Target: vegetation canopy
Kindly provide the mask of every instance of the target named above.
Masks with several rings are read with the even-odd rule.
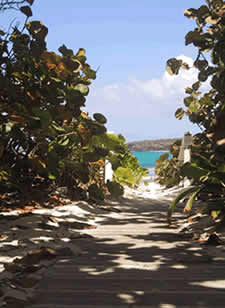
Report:
[[[91,82],[96,79],[96,72],[87,62],[85,49],[81,48],[75,53],[65,45],[60,46],[57,53],[47,50],[46,38],[49,30],[40,20],[30,20],[32,13],[31,7],[34,1],[28,0],[24,1],[0,1],[0,10],[11,9],[16,9],[25,16],[25,23],[21,29],[13,25],[7,34],[0,28],[0,167],[0,191],[15,190],[21,192],[28,191],[39,185],[55,185],[68,187],[70,191],[78,188],[85,191],[93,198],[102,199],[107,188],[101,175],[106,160],[111,162],[115,171],[118,167],[132,168],[135,173],[136,163],[122,166],[125,159],[135,160],[126,145],[125,140],[121,135],[108,134],[105,126],[107,119],[100,113],[95,113],[92,118],[82,110],[84,106]],[[113,191],[121,195],[121,186],[117,184],[118,189]],[[127,184],[136,184],[139,180],[138,176],[135,181]],[[120,181],[119,175],[116,181]]]
[[[171,163],[162,158],[158,165],[156,171],[159,176],[159,180],[168,186],[171,182],[176,184],[185,177],[189,178],[192,184],[192,188],[183,193],[174,200],[169,209],[169,219],[178,201],[187,197],[187,202],[185,208],[186,214],[191,211],[194,200],[198,199],[198,210],[205,213],[212,215],[215,220],[219,222],[219,226],[224,223],[225,207],[225,91],[225,59],[224,55],[225,43],[225,1],[217,0],[206,0],[204,5],[196,9],[192,8],[185,10],[184,14],[186,17],[195,21],[195,28],[187,33],[185,40],[186,45],[193,44],[197,49],[197,55],[193,66],[198,69],[198,78],[195,83],[186,89],[187,96],[184,100],[184,108],[180,108],[176,111],[175,115],[177,119],[181,120],[184,115],[188,116],[189,120],[200,127],[201,133],[195,135],[192,147],[192,156],[191,163],[185,163],[177,174],[177,170],[178,162],[175,155]],[[167,61],[167,71],[171,74],[178,74],[181,68],[189,69],[188,65],[174,58]],[[209,90],[203,93],[201,91],[201,86],[207,82],[209,83]]]

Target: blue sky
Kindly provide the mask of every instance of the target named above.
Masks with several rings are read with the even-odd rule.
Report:
[[[183,16],[184,9],[192,7],[196,8],[205,3],[204,0],[160,0],[156,1],[148,0],[116,0],[112,1],[94,0],[81,1],[71,0],[62,1],[58,0],[51,1],[35,0],[33,7],[33,19],[42,21],[49,29],[47,44],[49,50],[57,51],[58,47],[64,44],[75,51],[81,47],[86,49],[88,62],[94,69],[100,68],[87,98],[86,109],[91,115],[95,112],[102,112],[108,119],[107,130],[123,134],[128,141],[175,137],[180,137],[188,130],[194,132],[198,131],[186,120],[179,121],[175,119],[174,114],[177,108],[183,106],[184,88],[196,81],[196,73],[194,69],[188,72],[184,71],[177,78],[170,78],[165,71],[165,63],[170,57],[185,56],[190,63],[198,51],[184,45],[184,37],[186,33],[194,28],[194,22]],[[13,17],[17,16],[15,23],[20,21],[19,15],[12,11],[0,15],[0,27],[6,29],[9,22]]]

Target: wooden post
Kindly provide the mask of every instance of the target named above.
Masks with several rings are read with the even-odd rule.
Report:
[[[192,134],[190,132],[186,132],[188,133],[185,133],[183,138],[180,150],[178,157],[178,160],[182,162],[183,164],[189,162],[191,162],[191,152],[192,138]],[[188,187],[186,186],[190,185],[190,181],[186,178],[185,177],[183,184],[184,187]]]

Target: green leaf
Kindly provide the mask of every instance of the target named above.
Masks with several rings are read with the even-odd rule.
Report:
[[[202,70],[204,71],[200,71],[200,73],[198,75],[198,80],[201,82],[205,82],[208,78],[209,75],[208,74],[206,70]]]
[[[92,198],[99,200],[104,200],[104,194],[102,190],[96,185],[98,184],[92,184],[88,187],[89,197]]]
[[[172,58],[167,61],[166,68],[167,72],[171,75],[178,75],[180,69],[182,65],[182,60],[177,60],[176,58]]]
[[[86,60],[86,55],[85,57],[86,52],[85,49],[81,48],[80,48],[75,56],[76,56],[76,57],[82,64],[83,66],[85,64]]]
[[[195,82],[192,86],[192,88],[195,92],[196,91],[200,88],[201,84],[201,82],[197,81],[199,82]]]
[[[63,58],[63,61],[66,65],[73,73],[77,73],[81,70],[82,66],[80,62],[73,57],[69,57],[67,56]]]
[[[105,126],[104,126],[101,124],[96,123],[96,124],[92,126],[92,131],[94,135],[101,135],[105,134],[107,130],[106,130]]]
[[[101,157],[101,155],[99,153],[95,152],[86,152],[83,154],[83,158],[85,162],[94,162],[98,161]]]
[[[56,178],[56,176],[50,173],[49,172],[48,177],[50,180],[55,180]]]
[[[28,17],[31,17],[33,15],[32,12],[31,8],[28,6],[22,6],[21,8],[20,6],[20,11]]]
[[[207,68],[208,66],[208,61],[206,60],[196,60],[194,63],[194,65],[197,69],[201,71]]]
[[[185,177],[193,178],[195,179],[199,179],[204,176],[208,175],[208,173],[209,171],[205,169],[199,167],[193,163],[185,163],[181,168],[181,174]]]
[[[168,160],[169,156],[169,154],[167,153],[165,153],[161,155],[160,156],[158,159],[158,161],[162,162],[163,161]]]
[[[86,52],[84,48],[80,48],[77,53],[76,56],[76,57],[85,56]]]
[[[65,132],[65,129],[61,126],[57,125],[56,123],[52,123],[51,126],[57,131],[61,132]]]
[[[185,45],[188,45],[195,42],[195,41],[199,41],[203,39],[198,31],[196,30],[197,31],[192,31],[188,32],[186,36],[185,37]]]
[[[32,107],[32,111],[35,116],[39,118],[40,118],[41,124],[43,127],[47,127],[51,121],[52,119],[52,117],[49,111],[47,110],[43,110],[38,107],[34,107],[33,109]]]
[[[193,102],[189,105],[189,110],[192,112],[197,112],[198,110],[197,105],[196,107],[196,102],[195,101]]]
[[[201,19],[205,19],[207,15],[208,16],[210,13],[209,8],[205,5],[203,5],[198,9],[197,13],[199,18]]]
[[[191,211],[193,204],[194,201],[199,192],[203,189],[202,188],[198,188],[190,197],[187,202],[185,206],[184,211],[185,213],[189,213]]]
[[[175,117],[180,120],[182,119],[185,113],[183,109],[184,108],[178,108],[176,112],[175,113]]]
[[[39,41],[33,40],[32,40],[30,44],[30,49],[33,57],[37,58],[41,58],[40,57],[45,50],[46,50],[46,43],[43,41],[37,40]]]
[[[58,144],[64,147],[68,145],[70,140],[66,135],[65,137],[63,137],[60,141],[59,139]]]
[[[104,157],[108,155],[109,153],[109,149],[108,149],[105,147],[95,145],[94,148],[95,148],[95,152],[101,156],[99,157]]]
[[[188,97],[187,96],[184,100],[184,103],[186,107],[190,107],[189,106],[194,100],[195,99],[191,96]]]
[[[192,94],[193,90],[193,89],[189,87],[185,89],[185,93],[190,94]]]
[[[191,8],[187,10],[184,10],[184,16],[186,16],[188,18],[193,18],[193,20],[196,16],[197,18],[198,10]]]
[[[212,18],[212,16],[208,16],[205,20],[206,22],[212,25],[215,25],[222,19],[218,18]]]
[[[43,40],[44,40],[48,33],[48,29],[42,22],[38,21],[31,21],[26,23],[26,26],[29,32],[34,39],[42,41]]]
[[[63,56],[69,56],[70,57],[74,55],[72,50],[67,48],[64,44],[60,47],[58,48],[60,49],[58,49],[60,53],[62,53]]]
[[[89,90],[88,86],[80,83],[81,84],[78,84],[73,88],[78,91],[82,94],[86,96],[89,92]]]
[[[91,79],[95,80],[96,78],[96,71],[92,70],[90,66],[86,64],[87,65],[84,65],[83,71],[86,76]]]
[[[108,121],[107,120],[104,115],[100,114],[101,113],[96,113],[94,114],[93,115],[94,119],[98,122],[102,124],[104,124]]]
[[[225,164],[224,164],[220,166],[219,165],[218,172],[225,173]]]
[[[191,187],[177,195],[171,203],[168,210],[168,220],[170,220],[170,216],[171,218],[173,211],[174,213],[175,208],[179,201],[180,201],[185,197],[190,194],[196,191],[196,189],[198,189],[198,187],[196,188],[197,187]]]
[[[112,197],[116,197],[114,198],[120,197],[124,194],[124,190],[123,186],[118,183],[114,181],[108,181],[107,184],[106,184],[109,191]]]

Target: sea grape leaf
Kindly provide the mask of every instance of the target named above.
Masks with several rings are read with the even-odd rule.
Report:
[[[196,91],[200,88],[201,84],[201,82],[197,81],[199,82],[195,82],[192,86],[192,88],[195,92]]]
[[[73,56],[73,52],[70,48],[69,50],[64,44],[58,48],[59,52],[62,53],[63,56],[69,56],[69,57]]]
[[[165,153],[161,155],[160,156],[158,159],[158,161],[164,161],[168,159],[169,158],[169,154],[167,153]]]
[[[107,184],[107,187],[111,195],[111,196],[116,198],[122,196],[124,194],[124,190],[123,186],[118,183],[114,181],[109,181],[108,179],[106,186]]]
[[[207,67],[208,67],[208,61],[206,60],[198,60],[200,59],[196,60],[194,63],[194,66],[199,70],[201,71]]]
[[[105,134],[107,130],[106,129],[104,125],[98,124],[96,122],[96,124],[92,126],[92,133],[95,135],[101,135]]]
[[[64,137],[58,141],[58,144],[62,146],[63,146],[63,147],[68,145],[70,140],[66,135],[65,137]]]
[[[205,19],[207,15],[208,16],[210,13],[209,9],[206,5],[202,5],[197,11],[198,17],[201,18]]]
[[[86,59],[85,53],[86,53],[85,49],[81,48],[80,48],[75,56],[76,56],[76,57],[84,66]]]
[[[32,12],[31,8],[28,6],[22,6],[21,8],[20,6],[20,11],[28,17],[31,17],[33,15]]]
[[[89,197],[92,198],[99,200],[104,200],[104,194],[102,190],[96,185],[98,184],[92,184],[88,187]]]
[[[209,75],[208,74],[206,70],[202,70],[204,71],[200,71],[198,75],[198,80],[201,82],[205,82],[208,78]]]
[[[182,60],[177,60],[176,58],[172,58],[167,61],[166,68],[167,72],[171,75],[178,75],[180,69],[182,64]]]
[[[93,115],[94,119],[98,122],[102,124],[104,124],[108,121],[107,120],[104,115],[100,114],[101,113],[96,113],[94,114]]]
[[[193,90],[193,89],[189,87],[185,89],[185,93],[190,94],[192,94]]]
[[[204,176],[208,176],[207,175],[209,171],[205,169],[199,167],[193,163],[185,163],[181,168],[181,174],[184,176],[193,178],[198,179],[199,179]]]
[[[182,119],[185,113],[183,109],[184,108],[178,108],[176,112],[175,113],[175,117],[180,120]]]
[[[82,94],[86,96],[89,92],[89,90],[88,86],[80,83],[81,84],[78,84],[73,88],[78,91]]]
[[[189,8],[191,9],[184,10],[184,16],[189,17],[187,18],[192,18],[193,19],[197,17],[198,12],[199,11],[193,8]]]
[[[218,18],[213,18],[212,16],[208,16],[205,20],[206,22],[212,25],[215,25],[222,19]]]
[[[203,39],[201,36],[201,35],[197,30],[195,31],[189,31],[185,37],[185,45],[188,45],[197,41],[199,41]]]
[[[192,112],[197,112],[198,110],[197,105],[196,107],[196,102],[195,101],[193,102],[189,105],[189,110]]]
[[[83,157],[84,161],[89,162],[94,162],[98,161],[101,157],[101,155],[99,153],[95,152],[85,152],[83,155]]]
[[[86,64],[85,64],[83,68],[83,71],[86,76],[91,79],[95,80],[96,78],[96,71],[92,70],[90,66]]]
[[[76,54],[77,57],[84,56],[85,56],[86,52],[84,48],[79,48],[78,52]]]
[[[40,40],[44,40],[48,33],[48,28],[42,23],[43,22],[37,21],[26,22],[26,26],[29,32],[34,39]]]

